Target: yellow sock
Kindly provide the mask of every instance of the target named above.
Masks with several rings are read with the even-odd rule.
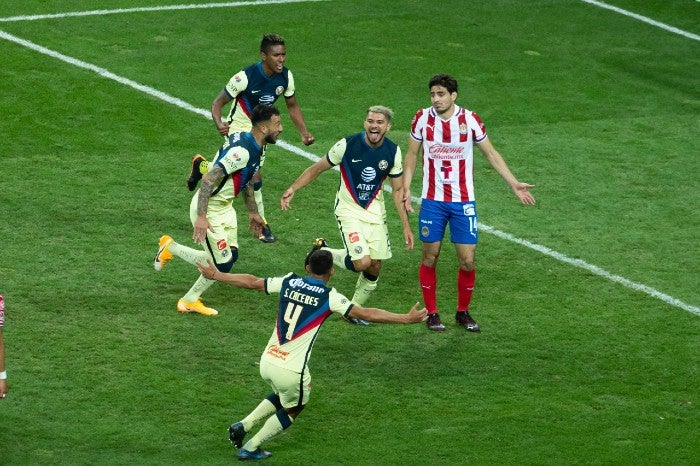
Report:
[[[366,278],[363,273],[360,273],[358,279],[356,283],[356,289],[352,299],[352,302],[361,306],[364,306],[368,299],[371,293],[376,289],[377,285],[377,280],[372,281]]]

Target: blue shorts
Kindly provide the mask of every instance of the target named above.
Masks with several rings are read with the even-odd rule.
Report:
[[[461,244],[477,244],[478,236],[478,226],[475,202],[446,202],[423,199],[419,214],[419,237],[421,241],[429,243],[442,241],[444,236],[446,226],[449,224],[451,242]]]

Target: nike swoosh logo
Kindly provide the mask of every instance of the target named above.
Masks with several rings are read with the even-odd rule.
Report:
[[[254,94],[258,93],[261,91],[259,90],[252,90],[251,93]]]
[[[356,162],[360,162],[362,160],[360,159],[351,159],[351,162],[356,163]]]

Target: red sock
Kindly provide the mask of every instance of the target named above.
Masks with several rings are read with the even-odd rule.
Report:
[[[460,268],[458,272],[457,287],[458,300],[457,311],[468,311],[472,296],[475,283],[475,270],[466,271]]]
[[[436,269],[433,267],[429,267],[421,263],[419,270],[419,281],[421,286],[424,304],[429,314],[435,313],[437,312],[436,299]]]

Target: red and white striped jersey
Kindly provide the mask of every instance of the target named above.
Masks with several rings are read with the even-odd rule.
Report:
[[[419,110],[414,117],[411,127],[411,138],[422,143],[423,151],[423,181],[422,198],[447,202],[467,202],[475,200],[473,180],[473,144],[483,141],[487,136],[485,128],[477,114],[455,105],[455,110],[451,118],[444,120],[440,118],[432,107]]]

